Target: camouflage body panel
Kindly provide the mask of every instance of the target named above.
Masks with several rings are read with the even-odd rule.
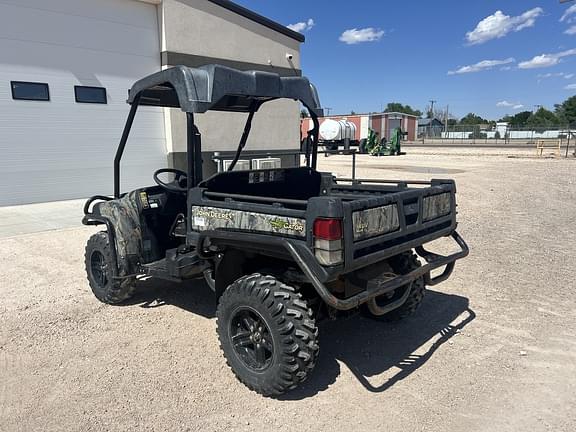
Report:
[[[384,234],[390,232],[395,231],[399,229],[399,217],[396,203],[395,204],[354,212],[352,215],[353,225],[354,240],[361,240]]]
[[[451,210],[451,193],[443,193],[441,194],[433,195],[423,198],[423,220],[428,221],[439,217],[444,216],[449,214]]]
[[[305,219],[252,212],[219,208],[199,206],[193,206],[191,210],[191,222],[193,230],[200,231],[223,229],[280,234],[299,237],[306,237],[306,224]]]
[[[108,219],[114,228],[116,252],[119,270],[121,276],[133,273],[133,267],[139,260],[142,254],[142,230],[138,208],[138,199],[137,192],[134,191],[121,198],[104,202],[98,204],[98,210],[100,214]]]

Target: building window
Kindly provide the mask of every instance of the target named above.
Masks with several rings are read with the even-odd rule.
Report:
[[[79,86],[75,86],[74,89],[76,102],[81,103],[107,104],[107,98],[106,89],[102,87]]]
[[[50,101],[48,84],[44,83],[28,82],[15,81],[11,81],[12,98],[16,100]]]

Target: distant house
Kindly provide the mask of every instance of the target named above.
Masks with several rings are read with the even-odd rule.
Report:
[[[442,121],[436,118],[424,118],[418,120],[418,137],[440,137],[444,129],[444,125]]]

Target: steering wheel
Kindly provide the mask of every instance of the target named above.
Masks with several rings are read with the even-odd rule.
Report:
[[[176,193],[187,193],[187,187],[181,185],[187,183],[187,175],[184,171],[172,168],[162,168],[154,172],[153,178],[157,185],[169,192]],[[159,175],[165,173],[169,173],[174,174],[175,177],[173,181],[168,183],[162,181],[159,177]]]

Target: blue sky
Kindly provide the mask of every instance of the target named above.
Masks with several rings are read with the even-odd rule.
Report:
[[[450,112],[460,117],[472,111],[486,118],[497,119],[506,114],[533,109],[536,104],[550,108],[576,93],[576,2],[560,4],[558,0],[481,0],[405,1],[401,2],[357,0],[353,2],[333,1],[327,2],[313,1],[235,0],[240,4],[285,25],[298,24],[307,40],[302,47],[302,67],[304,72],[318,87],[323,106],[332,108],[332,113],[379,111],[386,102],[397,101],[424,110],[430,99],[437,100],[437,106],[450,106]]]

